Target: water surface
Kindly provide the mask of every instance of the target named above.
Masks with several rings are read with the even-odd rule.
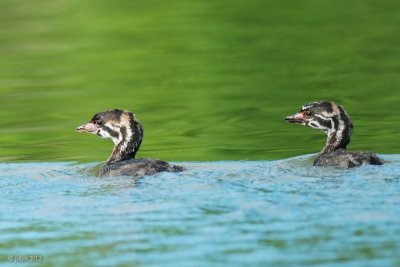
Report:
[[[400,266],[400,155],[382,155],[389,163],[383,166],[368,166],[347,170],[311,167],[313,156],[306,156],[275,161],[249,161],[181,162],[188,170],[182,173],[165,173],[134,180],[128,177],[98,178],[89,173],[96,164],[57,163],[34,163],[0,164],[0,188],[2,195],[0,206],[0,263],[6,264],[9,256],[28,255],[41,255],[41,266],[197,266]]]
[[[0,178],[0,264],[9,265],[8,257],[35,255],[42,256],[40,265],[49,266],[248,266],[400,266],[399,138],[400,126],[400,37],[398,0],[366,1],[330,0],[277,1],[149,0],[145,1],[105,0],[52,0],[30,1],[1,0],[0,5]],[[93,114],[109,108],[128,109],[135,112],[144,126],[145,138],[138,156],[180,161],[189,170],[180,174],[162,174],[135,181],[128,177],[98,178],[90,174],[95,162],[106,160],[113,144],[93,136],[74,133],[75,127],[89,120]],[[311,167],[311,156],[292,157],[320,151],[326,138],[321,132],[283,123],[284,117],[297,111],[302,104],[319,99],[334,100],[345,106],[355,126],[349,149],[371,150],[382,154],[391,164],[346,170]]]
[[[400,47],[399,0],[369,0],[359,1],[337,0],[268,1],[252,0],[201,1],[191,0],[146,1],[106,0],[40,0],[34,4],[23,1],[1,0],[0,5],[0,102],[0,158],[1,162],[64,161],[92,162],[105,160],[110,152],[110,144],[91,137],[74,134],[75,127],[89,120],[94,113],[110,108],[128,109],[136,112],[144,126],[145,136],[139,156],[160,158],[172,161],[259,160],[281,159],[321,151],[325,136],[317,131],[283,123],[283,117],[299,110],[303,104],[322,99],[337,101],[345,107],[353,119],[355,128],[350,148],[368,150],[389,154],[397,154],[400,128]]]

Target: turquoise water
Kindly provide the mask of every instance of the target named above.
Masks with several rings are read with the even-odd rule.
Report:
[[[312,167],[312,154],[299,157],[273,161],[244,161],[184,162],[179,163],[188,169],[182,173],[164,173],[144,178],[136,181],[128,177],[98,178],[90,174],[96,163],[85,164],[57,162],[49,163],[0,163],[0,188],[2,195],[0,205],[0,264],[10,264],[18,256],[31,255],[40,256],[40,263],[25,263],[28,266],[241,266],[400,266],[400,155],[381,155],[390,162],[383,166],[368,166],[346,170]]]
[[[0,163],[0,265],[10,265],[25,256],[37,256],[42,261],[25,265],[58,266],[256,266],[400,266],[400,184],[400,159],[398,142],[400,129],[400,21],[398,0],[349,0],[213,1],[179,0],[159,1],[53,0],[29,1],[1,0],[0,5]],[[93,114],[111,108],[129,109],[137,114],[145,129],[145,138],[138,156],[181,162],[189,170],[180,174],[162,174],[135,181],[127,177],[95,178],[91,168],[111,154],[112,142],[76,133],[74,128],[89,120]],[[375,151],[391,162],[386,165],[344,170],[311,167],[312,159],[308,154],[320,151],[327,137],[318,131],[284,123],[282,118],[299,110],[303,104],[322,99],[336,101],[346,108],[355,126],[349,149]]]

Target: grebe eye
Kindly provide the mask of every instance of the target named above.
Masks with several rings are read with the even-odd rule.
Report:
[[[95,123],[95,124],[99,126],[102,126],[103,122],[99,120],[97,120],[93,122]]]
[[[313,115],[312,114],[311,111],[306,111],[305,110],[304,115],[309,116]]]

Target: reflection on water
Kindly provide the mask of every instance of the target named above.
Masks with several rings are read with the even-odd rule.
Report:
[[[346,170],[311,167],[312,155],[276,161],[211,161],[216,160],[263,160],[280,159],[317,152],[323,147],[325,136],[315,130],[284,124],[283,118],[299,109],[302,104],[321,99],[337,101],[345,106],[353,120],[355,127],[350,149],[364,149],[386,154],[398,154],[400,107],[399,45],[397,0],[367,1],[158,1],[40,0],[29,6],[25,1],[3,0],[0,4],[0,124],[0,266],[10,256],[39,255],[47,266],[115,266],[211,266],[400,266],[400,232],[399,155],[383,156],[391,164]],[[90,119],[93,114],[109,108],[128,109],[137,113],[146,131],[139,157],[150,157],[183,162],[189,171],[177,174],[166,173],[136,181],[127,177],[97,178],[90,174],[96,164],[59,163],[104,161],[111,153],[112,143],[92,136],[74,133],[75,127]],[[40,163],[3,163],[24,161]]]
[[[283,118],[299,109],[302,104],[321,99],[336,101],[344,105],[353,119],[355,127],[350,148],[368,150],[386,154],[399,154],[399,148],[392,145],[398,143],[400,128],[400,76],[398,72],[400,66],[397,0],[373,1],[325,1],[305,0],[292,2],[248,0],[204,1],[177,0],[161,1],[42,0],[28,6],[25,1],[1,0],[0,5],[0,107],[0,162],[67,161],[88,162],[106,160],[111,150],[111,143],[74,133],[75,127],[90,119],[93,114],[109,108],[129,109],[135,112],[144,125],[145,136],[140,155],[176,161],[259,160],[281,159],[321,151],[326,136],[314,130],[284,124]]]
[[[182,163],[188,170],[183,173],[167,173],[146,177],[136,181],[128,177],[98,178],[87,173],[95,164],[52,163],[0,164],[0,188],[2,195],[0,206],[0,257],[2,264],[11,255],[41,255],[43,265],[71,266],[76,265],[96,265],[163,266],[167,265],[188,266],[343,266],[398,266],[400,262],[400,216],[400,156],[382,156],[391,163],[381,166],[369,166],[347,170],[311,167],[312,155],[276,161],[228,161],[224,162]]]

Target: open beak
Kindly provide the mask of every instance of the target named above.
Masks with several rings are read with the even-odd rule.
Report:
[[[304,124],[303,125],[307,122],[307,120],[305,116],[302,112],[298,113],[295,114],[291,115],[290,115],[285,118],[285,122],[300,124]]]
[[[79,132],[84,132],[93,134],[97,134],[97,133],[100,128],[99,128],[93,123],[89,122],[89,123],[84,124],[76,128],[75,130]]]

